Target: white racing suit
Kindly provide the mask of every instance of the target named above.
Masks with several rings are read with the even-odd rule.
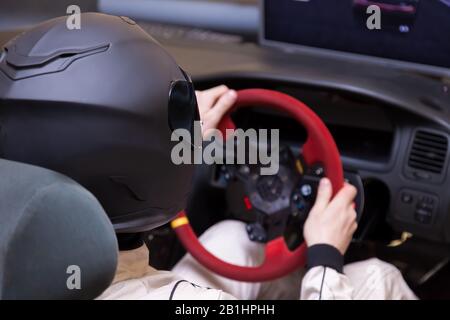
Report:
[[[165,271],[158,271],[148,266],[148,252],[146,246],[133,250],[120,252],[118,269],[113,283],[98,299],[155,299],[218,300],[239,299],[249,300],[262,299],[379,299],[416,299],[415,295],[406,284],[400,272],[393,266],[376,259],[372,259],[342,266],[342,257],[336,249],[330,246],[320,245],[308,249],[308,269],[301,269],[283,278],[268,282],[260,283],[239,282],[218,276],[197,263],[189,254],[185,255],[171,272]],[[199,238],[204,247],[226,262],[248,267],[260,265],[264,258],[264,245],[249,241],[244,223],[237,221],[222,221],[209,229]]]

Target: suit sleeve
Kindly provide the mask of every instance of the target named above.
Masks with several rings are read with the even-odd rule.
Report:
[[[307,258],[307,272],[302,280],[301,295],[301,300],[348,300],[352,299],[353,293],[353,288],[347,276],[343,272],[343,257],[339,251],[332,246],[324,244],[321,244],[308,247]]]

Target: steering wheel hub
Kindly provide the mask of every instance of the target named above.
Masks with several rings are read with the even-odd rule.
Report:
[[[257,182],[256,188],[261,198],[267,201],[274,201],[280,197],[282,193],[283,189],[283,183],[279,177],[277,175],[273,176],[260,176]]]

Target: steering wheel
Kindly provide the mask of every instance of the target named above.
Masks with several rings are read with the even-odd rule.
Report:
[[[339,152],[331,134],[319,117],[308,107],[303,103],[292,97],[279,92],[262,89],[248,89],[238,91],[236,103],[230,112],[223,117],[219,125],[221,131],[226,137],[226,129],[236,129],[229,113],[237,109],[252,106],[271,109],[284,112],[301,124],[307,131],[307,139],[303,147],[301,156],[295,157],[294,165],[289,161],[280,164],[279,173],[275,176],[261,176],[256,179],[247,179],[241,175],[240,178],[246,186],[246,190],[256,190],[261,189],[261,180],[265,180],[271,187],[279,175],[292,176],[292,170],[300,171],[298,183],[289,183],[274,193],[265,196],[255,191],[256,196],[246,198],[247,205],[256,207],[260,217],[283,217],[281,226],[285,228],[286,218],[286,210],[299,201],[298,196],[302,197],[302,206],[305,220],[315,198],[317,183],[321,176],[325,176],[329,178],[333,187],[333,196],[342,188],[344,179],[343,170]],[[253,238],[266,243],[264,262],[258,267],[246,267],[230,264],[218,258],[204,248],[193,231],[185,212],[181,212],[170,224],[185,248],[200,264],[219,275],[235,280],[249,282],[259,282],[272,280],[286,275],[305,265],[306,259],[306,246],[304,242],[291,252],[278,228],[274,231],[263,233],[254,233],[258,228],[246,226],[250,237],[253,232]],[[308,194],[300,195],[294,190],[300,190],[306,182],[308,186]],[[280,201],[275,210],[272,205],[267,205],[268,201]],[[276,198],[283,197],[283,201]],[[297,161],[301,158],[302,162]]]

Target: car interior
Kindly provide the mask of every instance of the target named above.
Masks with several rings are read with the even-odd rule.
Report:
[[[312,109],[326,125],[335,141],[342,161],[344,178],[357,187],[358,228],[345,258],[346,263],[374,257],[392,263],[401,271],[408,284],[420,299],[450,299],[450,146],[450,43],[447,36],[450,31],[450,2],[446,0],[342,0],[331,3],[327,0],[305,1],[279,0],[133,0],[40,0],[2,0],[0,4],[0,47],[23,31],[44,20],[66,14],[68,5],[78,4],[83,12],[99,12],[129,17],[159,42],[191,77],[196,90],[202,90],[223,84],[236,90],[256,88],[281,92],[297,99]],[[196,165],[186,214],[195,233],[199,235],[217,222],[228,219],[242,220],[252,226],[259,217],[254,208],[248,205],[246,196],[229,176],[236,176],[228,165]],[[288,113],[256,106],[235,109],[230,116],[237,128],[279,129],[280,143],[288,166],[292,165],[290,157],[301,152],[308,139],[308,131]],[[145,233],[145,241],[150,250],[150,265],[160,270],[170,270],[185,254],[186,250],[169,223]],[[299,214],[300,206],[291,206],[286,215],[288,227],[282,233],[289,250],[296,250],[303,243],[302,228],[305,217]],[[366,7],[371,4],[379,5],[383,17],[381,30],[366,29]],[[321,168],[309,168],[311,177],[321,176]],[[296,183],[291,176],[280,183],[291,186]],[[274,238],[269,234],[264,234],[261,243]],[[249,231],[249,237],[258,238],[260,234]],[[300,185],[296,190],[306,197]]]

